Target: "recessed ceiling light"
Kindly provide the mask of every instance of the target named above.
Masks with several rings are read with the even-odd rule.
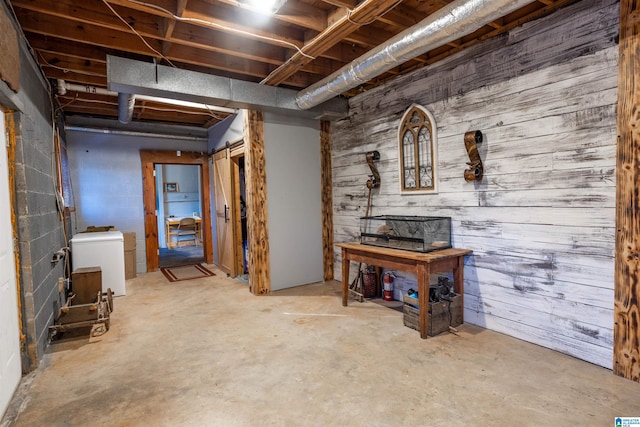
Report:
[[[266,14],[273,14],[277,12],[286,2],[286,0],[239,0],[239,3],[243,4],[255,11]]]

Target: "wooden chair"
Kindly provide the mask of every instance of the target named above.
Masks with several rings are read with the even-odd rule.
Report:
[[[177,241],[177,245],[180,246],[180,243],[184,241],[193,241],[196,246],[198,246],[198,232],[196,223],[194,218],[189,217],[181,218],[179,225],[177,227]]]

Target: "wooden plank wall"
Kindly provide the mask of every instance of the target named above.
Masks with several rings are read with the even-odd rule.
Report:
[[[430,67],[415,72],[352,99],[349,117],[332,125],[334,232],[335,242],[353,241],[359,237],[359,217],[364,214],[367,201],[366,179],[369,172],[364,156],[367,151],[378,150],[382,158],[378,163],[382,184],[373,194],[371,215],[398,214],[452,217],[453,245],[475,251],[465,264],[465,321],[492,329],[611,368],[613,340],[615,210],[616,118],[619,6],[616,0],[581,1],[542,19],[533,21]],[[397,128],[402,114],[414,102],[429,108],[438,123],[439,193],[432,195],[399,195]],[[465,131],[482,130],[485,139],[479,149],[485,169],[483,181],[468,183],[462,178],[468,160],[463,139]],[[335,251],[335,270],[340,276],[341,262],[339,251]]]
[[[614,348],[614,372],[619,375],[640,382],[640,250],[639,245],[640,227],[639,196],[640,180],[640,147],[637,130],[639,125],[637,110],[640,103],[640,83],[637,78],[640,73],[639,61],[640,35],[640,6],[637,1],[622,0],[621,5],[618,116],[617,188],[616,232],[616,262]]]

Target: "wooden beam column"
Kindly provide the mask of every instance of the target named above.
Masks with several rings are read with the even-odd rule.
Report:
[[[640,382],[640,273],[639,269],[640,257],[639,239],[640,229],[640,142],[640,3],[634,0],[620,0],[620,31],[618,97],[618,115],[617,178],[615,276],[614,341],[614,374]]]
[[[243,122],[245,141],[245,156],[247,204],[247,215],[250,291],[255,295],[270,294],[270,263],[268,229],[267,195],[264,132],[264,120],[262,112],[246,110]]]
[[[322,199],[323,261],[324,274],[323,277],[324,281],[334,280],[334,260],[333,237],[333,219],[332,196],[332,172],[331,149],[331,125],[329,121],[321,121],[321,178],[322,184],[321,195]]]

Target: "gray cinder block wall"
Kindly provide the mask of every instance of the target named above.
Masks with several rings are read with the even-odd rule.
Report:
[[[58,278],[64,276],[64,262],[51,263],[54,252],[67,245],[64,233],[64,221],[59,214],[55,197],[53,157],[54,153],[53,117],[48,84],[20,36],[20,88],[16,94],[4,82],[0,81],[0,105],[10,113],[9,120],[13,119],[16,131],[15,148],[15,190],[16,198],[14,210],[17,216],[22,325],[22,343],[23,371],[27,372],[36,368],[49,341],[48,326],[52,324],[55,313],[59,305],[58,296]],[[3,13],[10,15],[3,4]]]

